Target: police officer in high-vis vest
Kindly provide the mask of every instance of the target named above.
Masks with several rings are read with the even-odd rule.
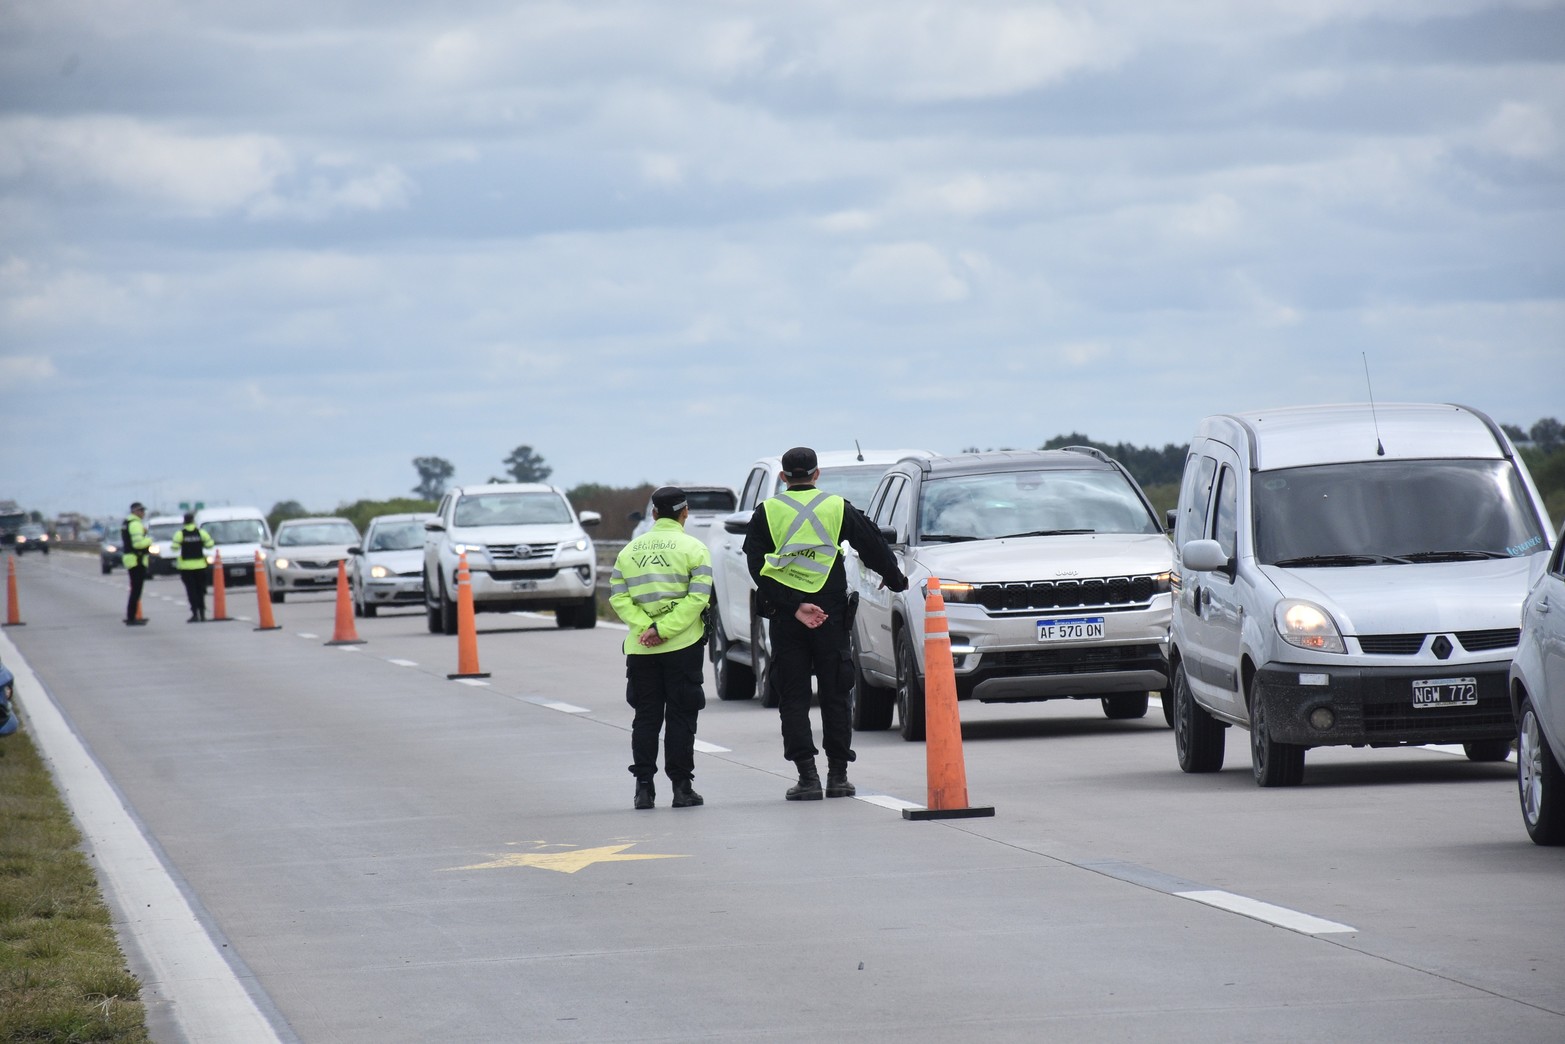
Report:
[[[205,553],[216,546],[210,533],[196,525],[194,512],[186,512],[183,518],[184,524],[174,535],[171,541],[177,552],[175,566],[184,585],[191,611],[187,622],[201,622],[206,620],[205,593],[210,566]]]
[[[130,580],[130,588],[125,620],[126,625],[137,626],[145,624],[146,620],[138,615],[138,611],[149,562],[152,541],[144,523],[145,507],[138,501],[130,505],[130,512],[122,524],[121,538],[122,560]]]
[[[853,761],[851,707],[852,666],[849,639],[855,602],[849,595],[840,544],[845,541],[855,549],[864,565],[881,576],[887,588],[901,592],[909,586],[886,539],[862,512],[841,497],[815,488],[819,473],[815,451],[798,446],[785,452],[781,462],[788,489],[760,503],[752,516],[743,545],[751,574],[757,584],[756,612],[771,618],[772,682],[776,686],[785,758],[798,766],[798,782],[785,793],[788,801],[853,796],[856,788],[847,778],[847,764]],[[823,744],[828,760],[828,775],[823,794],[809,716],[812,674],[820,702]]]
[[[634,708],[631,771],[637,780],[633,803],[635,809],[653,808],[659,732],[663,730],[665,771],[673,786],[672,807],[702,806],[703,797],[693,789],[694,747],[698,713],[704,706],[703,613],[711,599],[713,573],[707,546],[683,530],[689,507],[683,490],[667,485],[654,491],[652,501],[654,524],[648,532],[627,544],[617,556],[611,576],[611,607],[630,630],[623,647],[627,657],[627,702]]]

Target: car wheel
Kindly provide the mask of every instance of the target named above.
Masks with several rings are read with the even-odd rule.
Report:
[[[598,620],[598,605],[595,595],[582,601],[576,608],[573,626],[577,629],[592,629],[596,627]]]
[[[755,678],[751,669],[729,658],[728,652],[733,643],[726,634],[719,614],[714,613],[711,648],[717,693],[724,701],[753,699],[755,692]]]
[[[271,603],[276,604],[283,604],[285,601],[285,592],[273,589],[269,589],[269,594]]]
[[[779,698],[774,685],[768,625],[768,620],[754,613],[752,605],[751,624],[751,644],[752,673],[755,680],[755,690],[761,699],[762,706],[769,708],[777,708]]]
[[[904,633],[898,633],[895,648],[897,670],[896,703],[902,737],[908,741],[923,741],[925,737],[926,716],[925,709],[925,691],[923,680],[918,674],[916,660],[911,644]]]
[[[1146,715],[1149,703],[1148,692],[1124,693],[1102,697],[1101,702],[1105,717],[1113,720],[1142,718]]]
[[[436,590],[432,584],[426,567],[423,577],[423,585],[425,596],[426,620],[428,632],[432,634],[441,634],[444,629],[438,602],[432,600],[432,596]]]
[[[361,600],[358,590],[352,585],[350,580],[350,586],[351,600],[354,617],[363,617],[365,608]]]
[[[443,575],[440,582],[440,608],[441,632],[446,635],[456,635],[458,630],[457,609],[455,600],[447,596],[445,589]]]
[[[112,566],[102,563],[100,563],[102,574],[107,575],[112,574]]]
[[[855,731],[883,731],[889,729],[893,723],[896,705],[896,690],[875,685],[861,668],[861,655],[856,635],[850,635],[850,649],[853,685],[852,700],[852,723]]]
[[[1253,775],[1258,786],[1265,787],[1279,787],[1296,786],[1302,782],[1306,748],[1301,745],[1276,742],[1271,738],[1265,711],[1265,701],[1255,697],[1252,684],[1250,741]]]
[[[1470,761],[1482,763],[1503,762],[1510,756],[1512,740],[1507,739],[1468,742],[1463,744],[1464,753]]]
[[[1178,762],[1183,772],[1190,773],[1207,773],[1220,771],[1224,759],[1225,733],[1221,724],[1197,704],[1190,690],[1182,663],[1175,668],[1173,684],[1175,711],[1174,729]]]
[[[1521,703],[1517,742],[1519,794],[1524,823],[1531,839],[1538,845],[1551,846],[1565,844],[1565,772],[1542,731],[1536,710],[1529,697]]]
[[[1174,726],[1174,714],[1175,710],[1173,694],[1171,689],[1166,689],[1157,693],[1160,703],[1163,717],[1167,726],[1171,728]]]

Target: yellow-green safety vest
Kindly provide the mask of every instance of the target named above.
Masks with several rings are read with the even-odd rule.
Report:
[[[171,540],[171,544],[177,551],[175,566],[179,571],[188,571],[207,568],[209,564],[205,554],[206,549],[215,547],[215,542],[208,532],[192,522],[181,527]]]
[[[659,518],[648,532],[627,544],[617,555],[610,581],[610,605],[629,629],[623,650],[630,655],[666,653],[692,646],[701,640],[705,631],[701,615],[711,600],[713,576],[709,550],[702,541],[685,533],[677,518]],[[662,642],[654,647],[643,647],[638,641],[643,632],[655,623]]]
[[[845,503],[842,497],[817,490],[786,490],[763,502],[775,551],[766,555],[761,575],[770,577],[788,587],[812,594],[821,590],[840,552],[840,539]]]
[[[121,535],[123,564],[128,570],[147,563],[150,557],[149,551],[152,541],[142,520],[132,513],[123,522]]]

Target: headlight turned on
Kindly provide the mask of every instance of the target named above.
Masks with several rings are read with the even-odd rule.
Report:
[[[1289,599],[1278,603],[1275,609],[1275,622],[1280,635],[1287,644],[1310,651],[1341,654],[1346,652],[1345,644],[1333,619],[1322,607],[1308,601]]]

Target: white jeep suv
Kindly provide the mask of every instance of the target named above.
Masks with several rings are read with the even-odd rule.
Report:
[[[437,507],[436,518],[426,523],[423,576],[424,597],[430,633],[456,634],[457,569],[461,553],[466,552],[475,612],[553,609],[559,627],[593,628],[597,619],[595,551],[584,527],[598,525],[601,515],[587,510],[578,516],[562,491],[546,484],[493,484],[454,488],[445,494]]]

